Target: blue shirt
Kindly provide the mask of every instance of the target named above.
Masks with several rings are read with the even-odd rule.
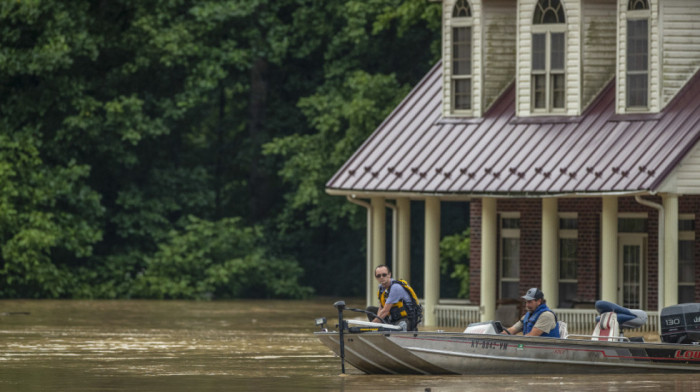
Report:
[[[412,299],[409,293],[398,283],[395,283],[391,285],[388,297],[385,304],[394,304],[400,302],[398,301],[402,301],[405,303],[413,303]],[[383,291],[383,287],[380,285],[380,291]]]

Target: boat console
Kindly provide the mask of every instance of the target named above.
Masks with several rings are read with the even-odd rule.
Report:
[[[696,344],[700,343],[700,303],[686,303],[663,308],[660,313],[661,335],[660,335],[662,342],[670,343],[689,344]]]

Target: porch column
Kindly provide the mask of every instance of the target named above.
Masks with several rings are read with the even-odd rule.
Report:
[[[437,321],[435,313],[435,308],[439,300],[440,284],[440,200],[434,197],[428,197],[425,202],[425,261],[424,266],[425,270],[424,291],[424,304],[425,308],[424,323],[425,326],[437,326]]]
[[[618,302],[618,263],[617,259],[618,229],[617,225],[618,219],[618,198],[614,196],[606,196],[602,198],[602,210],[601,255],[602,259],[601,274],[601,299],[615,303]]]
[[[672,194],[662,194],[663,205],[665,213],[664,232],[664,287],[658,290],[663,290],[664,296],[663,303],[663,307],[678,304],[678,243],[679,239],[678,232],[678,195]]]
[[[378,265],[386,264],[386,205],[385,198],[381,197],[371,197],[372,217],[372,268],[369,272],[374,288],[378,287],[374,278],[374,272]],[[373,304],[378,305],[378,300],[375,295],[373,299]]]
[[[555,198],[544,198],[542,201],[542,226],[541,247],[542,251],[541,288],[550,307],[555,308],[559,306],[558,277],[558,265],[557,261],[558,239],[558,200]]]
[[[481,321],[495,320],[496,301],[497,267],[497,200],[493,198],[482,198],[481,249],[480,301],[480,305]]]
[[[396,200],[398,212],[398,232],[397,263],[397,271],[394,273],[397,278],[403,279],[410,283],[410,262],[410,243],[411,219],[410,200],[407,198],[400,198]]]

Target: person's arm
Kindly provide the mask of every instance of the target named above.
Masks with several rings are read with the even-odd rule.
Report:
[[[377,317],[372,321],[375,322],[382,322],[381,320],[385,319],[389,314],[392,304],[391,304],[387,302],[384,307],[380,308],[377,314]]]
[[[543,312],[538,319],[530,332],[526,336],[541,336],[543,333],[551,331],[552,329],[556,327],[556,321],[553,312]]]
[[[512,326],[505,329],[512,335],[513,335],[521,331],[522,331],[522,325],[523,325],[521,320],[520,320],[517,322]]]

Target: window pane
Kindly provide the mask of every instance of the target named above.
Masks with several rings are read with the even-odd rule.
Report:
[[[647,20],[628,20],[627,43],[627,71],[648,71],[648,35]]]
[[[520,299],[519,288],[519,282],[502,282],[501,285],[502,289],[501,298],[513,298]]]
[[[550,56],[551,62],[551,70],[563,70],[565,57],[564,54],[565,50],[564,33],[552,33],[551,36],[551,52]]]
[[[647,74],[642,75],[627,75],[627,107],[646,107],[648,100],[647,96],[648,86]]]
[[[471,108],[471,79],[456,79],[453,84],[454,88],[454,108],[460,110],[467,110]]]
[[[458,27],[453,29],[453,75],[471,75],[471,28],[467,27]]]
[[[618,218],[618,232],[631,233],[647,233],[647,218]]]
[[[552,76],[552,108],[564,108],[565,104],[565,79],[563,74],[556,74]]]
[[[502,238],[502,249],[503,253],[502,258],[502,272],[501,276],[504,278],[519,278],[519,266],[520,242],[518,238]]]
[[[559,228],[562,230],[574,230],[578,229],[578,219],[574,218],[560,218],[559,221]]]
[[[536,109],[546,108],[546,93],[545,89],[546,83],[546,75],[533,75],[533,93],[534,105]]]
[[[545,70],[546,58],[546,34],[533,34],[533,45],[532,62],[532,66],[533,70]]]
[[[507,229],[519,229],[520,227],[520,219],[518,218],[503,218],[501,224],[502,228]]]
[[[574,304],[574,300],[576,299],[577,291],[577,283],[570,283],[559,283],[559,308],[572,308]]]
[[[686,219],[681,219],[683,220],[679,220],[679,224],[678,229],[680,231],[695,231],[695,222],[694,220]]]
[[[695,301],[695,287],[691,285],[692,286],[679,286],[679,291],[678,302],[681,303],[694,303]]]
[[[560,239],[560,279],[576,279],[576,265],[577,243],[577,239]]]
[[[679,275],[678,279],[679,283],[694,283],[695,279],[695,264],[693,255],[694,253],[694,241],[686,240],[679,241],[678,256],[679,258],[678,263],[678,271]]]

